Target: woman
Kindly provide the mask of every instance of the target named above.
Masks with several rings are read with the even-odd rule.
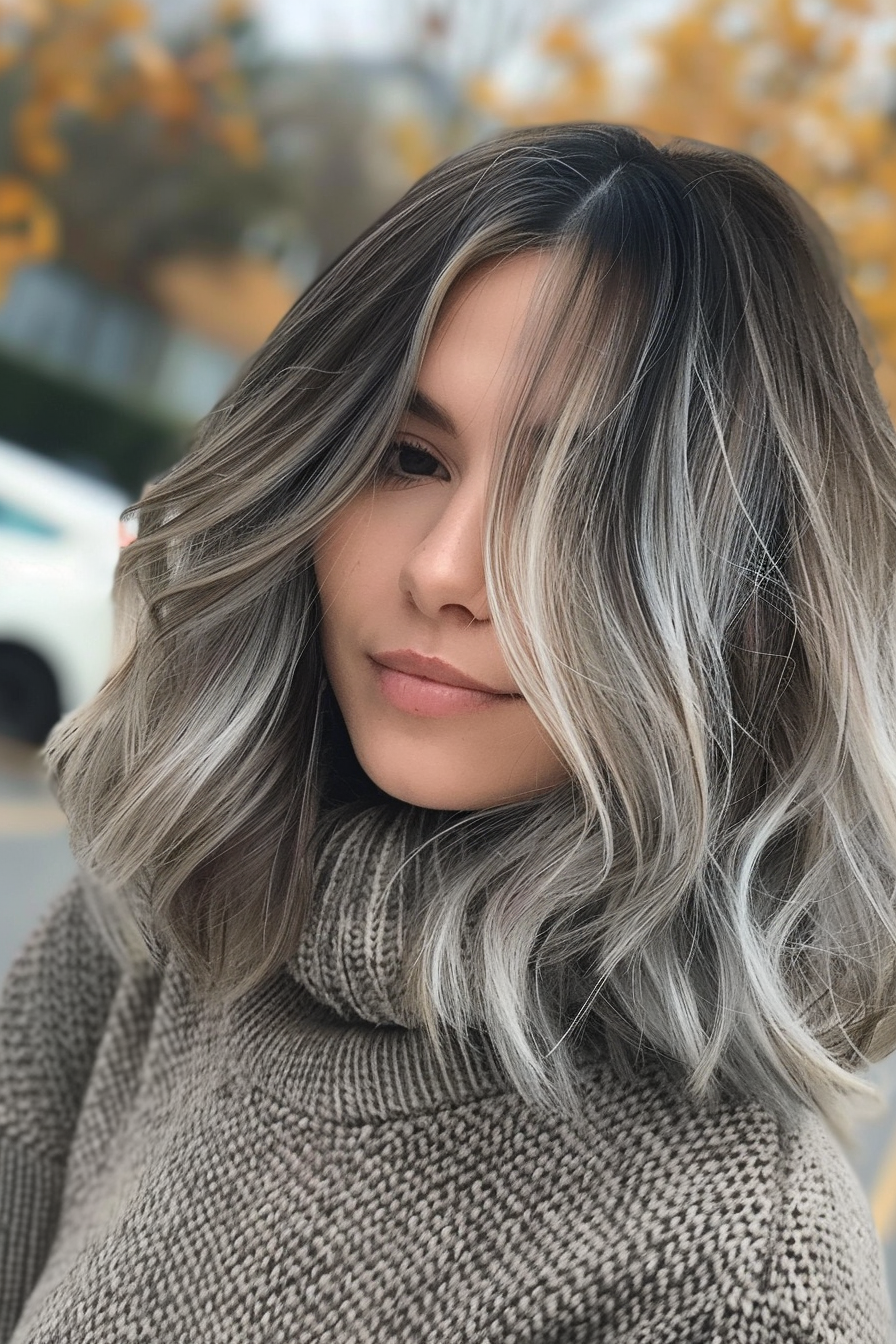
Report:
[[[326,271],[297,303],[202,426],[191,452],[143,496],[138,536],[119,561],[117,662],[99,695],[56,727],[45,752],[82,872],[18,956],[2,1005],[2,1201],[8,1225],[1,1338],[18,1344],[147,1341],[531,1341],[872,1344],[894,1339],[880,1250],[866,1199],[836,1141],[874,1091],[857,1073],[896,1047],[896,705],[896,459],[893,436],[827,234],[805,204],[769,169],[743,155],[682,139],[659,147],[628,127],[582,124],[512,131],[436,167]]]

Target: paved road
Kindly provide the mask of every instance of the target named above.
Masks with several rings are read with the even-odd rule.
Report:
[[[48,790],[38,761],[33,752],[0,740],[0,978],[44,908],[61,889],[75,868],[68,845],[65,820]],[[874,1220],[884,1246],[888,1279],[893,1300],[896,1305],[896,1054],[872,1068],[867,1078],[884,1093],[886,1104],[882,1118],[859,1129],[856,1152],[846,1152],[867,1193]]]

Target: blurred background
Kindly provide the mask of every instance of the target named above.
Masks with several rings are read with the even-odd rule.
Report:
[[[45,785],[37,751],[55,720],[98,690],[111,655],[111,582],[117,554],[133,533],[119,515],[149,481],[182,453],[197,422],[311,279],[432,164],[505,126],[582,119],[625,121],[661,135],[682,134],[747,151],[770,164],[809,199],[834,231],[846,256],[851,287],[869,320],[881,390],[896,407],[896,0],[442,0],[0,0],[0,975],[74,869],[62,817]],[[870,1073],[887,1101],[881,1120],[862,1127],[852,1161],[866,1190],[886,1253],[890,1286],[896,1286],[896,1067],[886,1060]]]

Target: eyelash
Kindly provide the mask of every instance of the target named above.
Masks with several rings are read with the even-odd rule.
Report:
[[[391,465],[395,456],[403,451],[410,451],[427,459],[438,467],[444,469],[438,459],[431,453],[418,444],[407,439],[397,438],[391,442],[380,463],[377,472],[377,478],[386,478],[396,485],[402,487],[410,485],[414,480],[431,478],[428,472],[417,476],[411,475],[404,475],[393,469]]]

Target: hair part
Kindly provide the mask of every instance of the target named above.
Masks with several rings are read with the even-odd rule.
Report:
[[[192,449],[127,512],[139,514],[139,534],[117,565],[117,663],[97,696],[57,725],[44,752],[79,862],[132,910],[147,942],[168,947],[208,995],[234,999],[271,977],[294,952],[311,897],[311,849],[321,811],[346,783],[369,803],[386,799],[355,762],[322,667],[311,551],[321,527],[372,480],[409,398],[438,311],[453,283],[483,261],[539,247],[550,261],[524,334],[517,390],[489,480],[483,555],[491,621],[510,671],[571,772],[550,794],[477,812],[437,815],[427,843],[439,878],[415,928],[407,991],[436,1046],[445,1031],[487,1030],[514,1085],[532,1104],[578,1115],[580,1068],[599,1044],[624,1077],[653,1055],[709,1106],[729,1095],[756,1097],[784,1118],[812,1105],[843,1140],[862,1103],[881,1099],[856,1070],[896,1049],[896,590],[896,445],[833,239],[808,205],[770,169],[748,155],[679,138],[660,145],[630,127],[585,123],[512,130],[430,171],[307,289],[199,428]]]

